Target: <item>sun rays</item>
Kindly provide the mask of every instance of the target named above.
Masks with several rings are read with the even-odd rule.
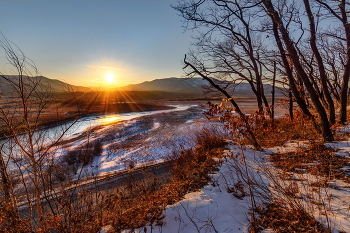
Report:
[[[116,79],[115,81],[115,76],[112,74],[110,73],[106,75],[105,80],[107,83],[115,83]]]

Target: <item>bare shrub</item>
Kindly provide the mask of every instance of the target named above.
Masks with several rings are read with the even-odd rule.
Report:
[[[62,157],[62,161],[68,164],[69,165],[73,165],[78,163],[78,159],[76,153],[76,151],[69,151]]]
[[[335,151],[331,148],[326,148],[324,143],[318,142],[311,142],[308,147],[303,147],[299,148],[295,151],[290,152],[286,153],[276,153],[270,156],[270,159],[274,164],[277,168],[281,169],[286,172],[302,173],[307,172],[313,175],[323,177],[327,179],[338,179],[350,182],[350,177],[346,174],[346,170],[340,169],[347,166],[350,162],[349,158],[333,154]]]
[[[54,165],[50,165],[47,169],[46,172],[50,177],[50,182],[54,182],[56,181],[63,182],[67,180],[70,172],[69,173],[69,169],[68,169],[61,164],[52,164]]]
[[[219,148],[222,148],[227,144],[223,136],[222,137],[222,132],[220,132],[218,128],[210,127],[206,127],[203,131],[199,132],[195,135],[196,141],[203,149],[208,150]]]
[[[100,156],[102,154],[103,150],[103,145],[101,141],[100,140],[96,140],[93,144],[94,156]]]
[[[127,170],[130,169],[131,169],[135,168],[136,162],[136,161],[128,159],[129,160],[124,160],[123,163],[124,161],[124,165]]]
[[[232,187],[228,187],[227,190],[228,193],[232,193],[233,195],[234,196],[239,199],[243,199],[243,197],[247,196],[247,192],[245,186],[243,182],[239,180],[239,181],[236,182]]]
[[[305,211],[301,209],[299,210],[291,209],[287,207],[278,201],[269,204],[264,208],[259,208],[255,211],[261,216],[254,224],[258,225],[264,229],[268,228],[272,229],[276,232],[331,232],[317,221]]]
[[[210,118],[218,118],[218,120],[226,124],[225,127],[229,130],[235,141],[245,145],[251,144],[251,140],[248,136],[246,120],[249,122],[249,130],[254,134],[257,141],[262,147],[271,147],[281,145],[290,140],[322,140],[321,134],[318,133],[314,126],[313,120],[304,115],[301,111],[293,111],[294,119],[292,120],[287,116],[275,119],[266,118],[267,112],[257,112],[248,116],[245,116],[245,120],[235,115],[232,107],[224,105],[219,106],[215,105],[210,108],[205,114]]]
[[[270,163],[263,159],[259,153],[256,156],[250,153],[246,154],[243,145],[241,151],[231,155],[228,161],[229,172],[225,173],[223,177],[226,190],[240,200],[245,196],[250,196],[251,215],[250,232],[259,232],[266,228],[271,228],[277,232],[328,232],[332,224],[328,223],[327,228],[315,220],[317,213],[324,213],[326,218],[330,211],[330,205],[327,201],[332,196],[327,187],[311,187],[312,180],[319,180],[319,176],[311,178],[302,174],[298,175],[282,170],[283,165],[277,169]]]
[[[102,154],[103,148],[103,144],[99,141],[98,140],[93,142],[89,142],[84,145],[78,147],[73,150],[69,151],[63,156],[62,160],[63,162],[69,164],[67,165],[83,164],[83,166],[90,164],[93,160],[95,156],[99,156]]]
[[[0,219],[1,217],[0,226],[0,232],[31,232],[31,230],[28,223],[29,219],[21,219],[15,214],[14,213],[12,209],[12,206],[2,203],[0,206]]]

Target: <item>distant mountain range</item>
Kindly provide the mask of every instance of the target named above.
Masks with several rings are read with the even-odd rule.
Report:
[[[148,81],[138,84],[134,84],[123,87],[122,89],[126,91],[161,91],[165,92],[188,93],[195,93],[201,95],[208,93],[217,93],[217,91],[213,89],[207,81],[201,78],[167,78],[163,79],[156,79],[152,81]],[[254,95],[253,91],[248,83],[240,83],[236,84],[230,84],[227,90],[231,95],[236,95],[240,96],[249,95]],[[268,84],[264,84],[264,90],[266,95],[270,95],[272,90],[272,86]],[[219,84],[223,82],[218,80],[213,79],[214,82]],[[276,89],[276,93],[279,94],[281,93],[281,89]],[[227,84],[227,82],[223,84]]]
[[[216,97],[220,96],[217,91],[212,88],[207,81],[201,78],[166,78],[162,79],[157,79],[137,84],[132,84],[123,87],[119,89],[128,92],[135,98],[140,98],[154,96],[154,98],[176,98],[189,98],[212,97]],[[49,86],[51,90],[58,92],[75,91],[79,91],[86,92],[91,90],[90,88],[68,84],[59,80],[46,78],[47,77],[40,76],[41,81],[45,86]],[[249,96],[254,95],[249,84],[245,83],[233,84],[231,82],[227,90],[230,95],[237,96]],[[13,89],[9,83],[2,78],[0,78],[0,94],[6,95],[12,93]],[[267,84],[263,86],[267,96],[271,94],[272,86]],[[14,82],[18,82],[18,76],[5,76],[10,80]],[[222,83],[221,81],[214,79],[212,80],[218,84]],[[281,93],[281,89],[276,90],[277,95]],[[30,77],[26,77],[26,78],[29,83],[32,78]]]
[[[123,90],[128,91],[154,91],[177,92],[184,92],[182,93],[191,92],[203,92],[203,86],[204,86],[208,85],[207,81],[204,80],[200,78],[193,78],[189,79],[181,78],[166,78],[162,79],[156,79],[151,81],[147,81],[139,84],[133,84],[123,87]]]
[[[85,87],[81,86],[77,86],[66,83],[59,80],[54,79],[50,79],[42,76],[36,77],[26,77],[28,76],[24,77],[25,83],[32,83],[30,82],[34,80],[39,78],[41,83],[46,87],[44,88],[48,88],[53,91],[58,92],[64,92],[69,90],[72,91],[80,91],[85,92],[90,91],[90,88]],[[5,79],[0,77],[0,94],[7,95],[13,92],[14,90],[9,81],[5,80]],[[15,83],[18,83],[18,76],[15,76],[7,75],[6,78],[11,81]]]

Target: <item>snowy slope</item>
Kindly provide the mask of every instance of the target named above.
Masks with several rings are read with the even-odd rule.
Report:
[[[277,186],[286,187],[296,181],[277,181],[271,180],[271,174],[276,175],[279,171],[270,164],[266,156],[273,151],[281,150],[290,151],[297,148],[292,144],[288,144],[284,147],[271,148],[265,152],[259,152],[249,148],[231,142],[229,148],[226,152],[228,156],[223,162],[219,170],[216,174],[212,175],[213,179],[212,183],[204,187],[200,190],[196,192],[188,193],[183,200],[175,204],[168,206],[164,212],[163,225],[149,225],[143,228],[136,230],[137,233],[150,232],[157,233],[166,232],[173,233],[177,232],[186,233],[210,232],[229,233],[249,232],[249,228],[253,199],[255,206],[262,206],[273,197],[277,198],[280,194]],[[320,196],[310,201],[310,194],[312,187],[306,185],[318,178],[310,175],[294,174],[296,177],[299,193],[295,201],[304,207],[314,218],[325,226],[330,228],[332,232],[350,232],[350,211],[349,207],[350,199],[350,188],[348,184],[338,180],[334,180],[333,183],[338,185],[339,189],[322,188],[319,192]],[[252,184],[251,188],[253,195],[249,196],[249,189],[245,187],[245,194],[240,196],[235,192],[231,192],[233,187],[242,180],[247,178],[249,174]],[[350,139],[349,141],[340,143],[334,143],[330,146],[340,148],[342,153],[350,154]],[[111,226],[107,226],[99,232],[107,232],[107,229],[112,229]],[[324,205],[319,205],[317,201],[324,200]],[[272,229],[265,229],[264,232],[273,232]],[[130,230],[124,230],[123,233],[128,233]]]

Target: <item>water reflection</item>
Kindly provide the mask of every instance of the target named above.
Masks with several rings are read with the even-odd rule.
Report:
[[[119,115],[107,115],[109,116],[105,116],[101,118],[97,119],[97,121],[101,124],[105,125],[115,123],[119,121],[121,121],[121,116]]]

